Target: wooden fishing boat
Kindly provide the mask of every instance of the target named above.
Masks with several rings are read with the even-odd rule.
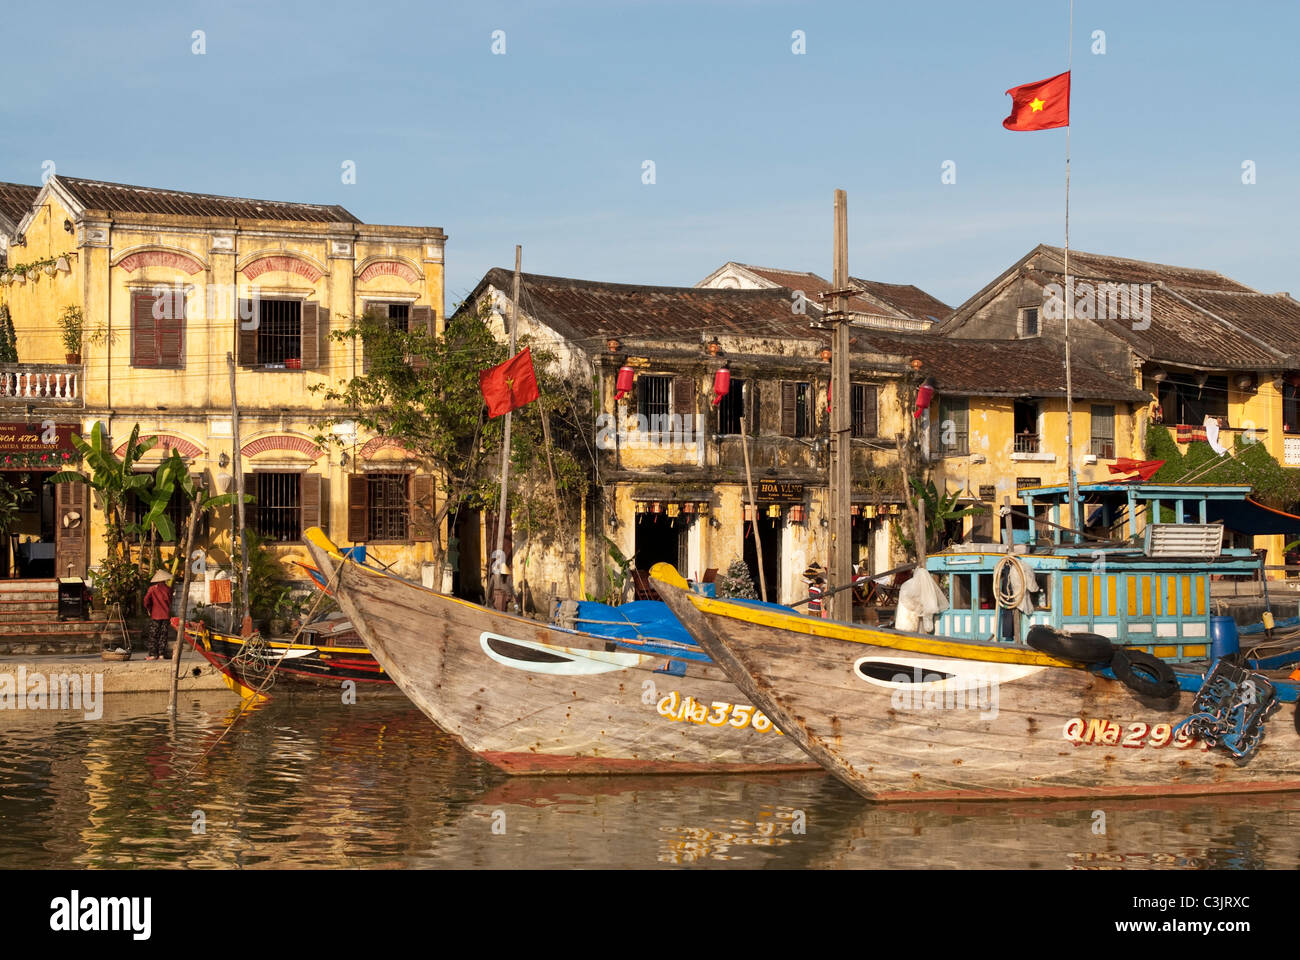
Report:
[[[360,684],[392,685],[392,680],[361,641],[351,624],[342,621],[306,625],[299,642],[267,640],[257,636],[248,638],[212,631],[203,623],[189,622],[185,631],[186,640],[223,675],[231,689],[247,699],[260,690],[263,696],[277,685],[303,685],[337,687],[344,681],[350,680]],[[173,628],[179,618],[173,618]]]
[[[807,770],[815,764],[742,696],[732,682],[697,649],[649,637],[632,644],[514,616],[454,598],[345,558],[323,532],[313,527],[304,536],[314,562],[335,588],[336,598],[386,672],[426,715],[473,753],[510,774],[702,773]]]
[[[1174,678],[1152,676],[1131,687],[1116,680],[1108,667],[1047,654],[1017,638],[955,638],[794,616],[693,595],[672,568],[661,564],[653,571],[660,595],[702,647],[751,700],[824,767],[867,798],[879,801],[1025,799],[1168,796],[1300,789],[1300,736],[1291,716],[1267,721],[1277,702],[1295,702],[1298,684],[1286,678],[1289,667],[1189,660],[1164,667]],[[1077,634],[1064,634],[1066,652]]]

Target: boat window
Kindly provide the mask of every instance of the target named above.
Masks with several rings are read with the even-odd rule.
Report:
[[[978,575],[978,591],[979,609],[992,609],[995,605],[992,573],[982,573]]]
[[[971,610],[971,592],[970,575],[954,573],[950,575],[951,583],[950,605],[953,610]]]

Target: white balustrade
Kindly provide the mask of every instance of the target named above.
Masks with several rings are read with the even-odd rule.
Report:
[[[80,388],[81,366],[5,364],[0,366],[0,402],[8,401],[74,402],[81,399]]]

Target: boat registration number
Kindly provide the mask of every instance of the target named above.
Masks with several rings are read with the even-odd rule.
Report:
[[[1063,730],[1063,738],[1077,746],[1086,744],[1135,748],[1161,748],[1172,746],[1177,749],[1186,749],[1199,744],[1208,750],[1207,745],[1191,737],[1184,728],[1174,735],[1172,724],[1165,722],[1150,724],[1142,722],[1132,722],[1125,725],[1113,720],[1097,718],[1086,719],[1075,717],[1066,721]]]
[[[681,697],[678,691],[673,691],[660,699],[657,706],[657,712],[668,719],[677,722],[689,722],[717,727],[729,726],[739,729],[750,727],[760,732],[773,732],[783,735],[765,714],[750,705],[717,701],[709,703],[694,700],[693,696]]]

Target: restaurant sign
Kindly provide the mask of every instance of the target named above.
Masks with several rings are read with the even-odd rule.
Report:
[[[40,423],[0,423],[0,468],[56,468],[79,460],[79,455],[71,440],[76,426],[68,423],[60,425],[48,420]]]
[[[760,479],[756,493],[756,498],[759,503],[779,504],[802,503],[804,498],[804,484],[800,482],[793,482],[770,479]]]

